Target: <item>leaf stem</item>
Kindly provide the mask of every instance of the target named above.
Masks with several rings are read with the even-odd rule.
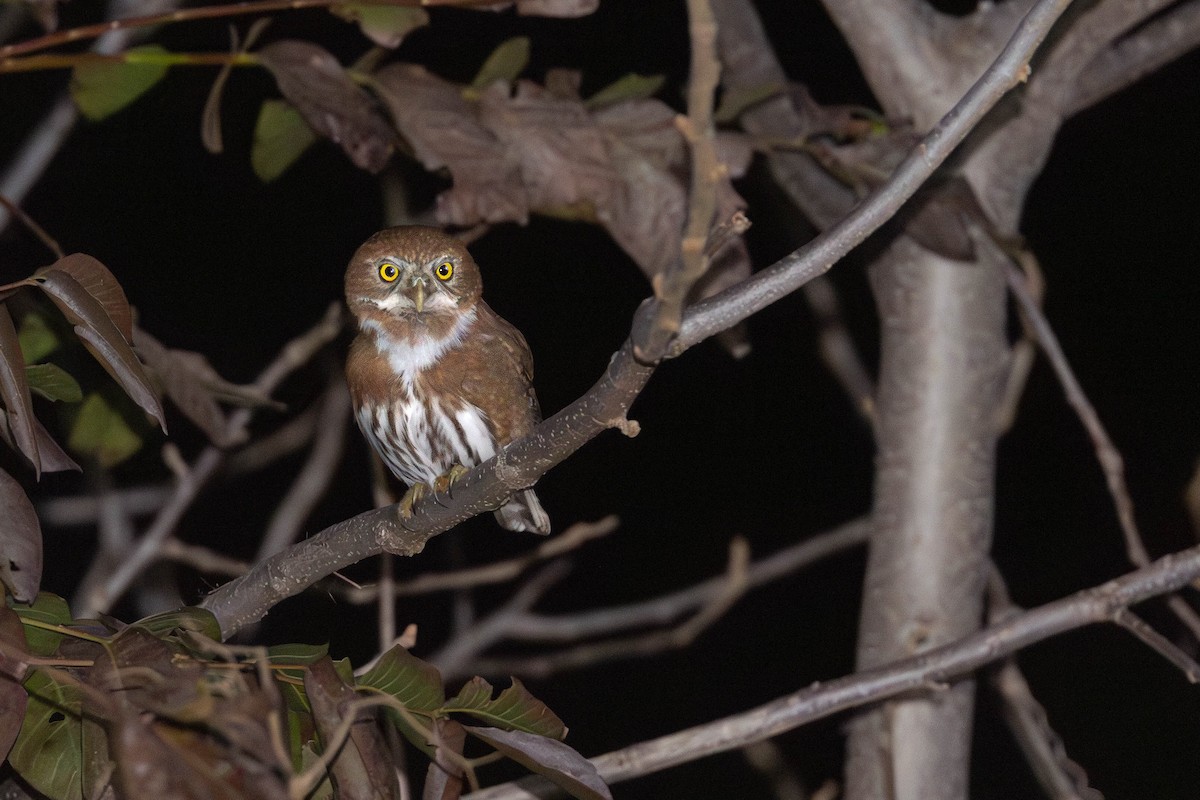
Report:
[[[80,66],[101,63],[167,66],[260,66],[261,62],[257,55],[250,53],[177,53],[134,50],[115,54],[105,54],[90,52],[67,54],[45,54],[19,58],[7,58],[0,60],[0,73],[9,73],[56,69],[73,69]]]

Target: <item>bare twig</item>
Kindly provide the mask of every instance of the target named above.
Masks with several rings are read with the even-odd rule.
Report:
[[[1027,324],[1023,324],[1022,337],[1012,346],[1004,390],[997,414],[998,430],[1008,431],[1016,421],[1018,408],[1031,370],[1036,358],[1036,337]],[[1042,271],[1035,255],[1027,249],[1017,249],[1010,252],[1023,270],[1030,295],[1040,309],[1044,301],[1045,283]]]
[[[584,644],[552,654],[507,660],[476,659],[470,663],[471,669],[467,669],[468,661],[455,663],[458,671],[449,673],[457,678],[472,670],[494,673],[509,672],[542,678],[559,671],[580,668],[617,659],[648,656],[689,646],[705,630],[725,614],[747,590],[747,567],[749,549],[744,539],[738,537],[730,542],[729,566],[725,575],[719,578],[720,588],[695,615],[675,628],[622,638]],[[516,614],[508,624],[519,620],[523,614]],[[496,631],[501,635],[507,635],[507,631]]]
[[[725,169],[715,150],[715,130],[713,120],[714,97],[720,78],[720,64],[716,52],[717,26],[708,0],[687,0],[691,54],[687,101],[688,117],[678,119],[677,124],[691,151],[691,180],[687,221],[681,242],[680,259],[654,277],[655,314],[644,317],[645,327],[633,331],[634,355],[644,363],[657,363],[662,357],[669,342],[678,332],[685,303],[692,287],[707,272],[710,262],[709,242],[717,205],[717,187]]]
[[[802,784],[794,772],[780,748],[773,742],[768,740],[748,745],[741,750],[746,762],[768,782],[777,800],[806,800],[806,794]]]
[[[1190,517],[1194,536],[1200,540],[1200,462],[1198,462],[1192,477],[1184,491],[1184,502]]]
[[[74,101],[63,91],[52,107],[30,133],[0,176],[0,192],[19,205],[41,176],[64,142],[79,117]],[[113,30],[103,29],[92,35],[101,37],[93,45],[93,52],[110,53],[125,48],[135,37],[137,32],[130,30]],[[110,0],[106,8],[107,15],[114,18],[124,12],[135,0]],[[177,4],[178,0],[157,0],[152,4],[144,0],[137,0],[143,8],[152,7],[157,10]],[[0,209],[0,232],[6,228],[11,219],[7,209]]]
[[[339,372],[331,372],[326,390],[319,402],[320,410],[312,448],[305,463],[279,504],[268,525],[255,560],[261,560],[293,544],[317,502],[325,495],[342,459],[347,424],[350,418],[351,405],[348,391]]]
[[[932,173],[931,166],[940,164],[1007,91],[1022,80],[1030,57],[1070,0],[1041,0],[1026,15],[1001,53],[966,95],[939,121],[893,172],[889,179],[864,199],[851,214],[825,230],[809,244],[726,291],[690,306],[672,353],[677,354],[714,333],[727,328],[786,295],[823,273],[893,215]]]
[[[608,535],[617,529],[620,519],[611,515],[595,522],[582,522],[574,524],[560,534],[546,540],[535,549],[522,556],[477,567],[442,573],[430,573],[396,583],[392,592],[398,597],[471,588],[505,582],[518,576],[534,563],[560,557],[594,539]],[[383,590],[377,586],[333,589],[342,599],[350,603],[361,604],[375,601]]]
[[[1051,800],[1103,800],[1101,794],[1090,787],[1085,770],[1068,756],[1064,742],[1052,726],[1043,706],[1038,702],[1017,663],[1015,656],[1011,656],[990,675],[991,685],[1003,703],[1003,712],[1007,723],[1038,781]],[[989,574],[988,591],[988,622],[994,625],[1020,615],[1021,609],[1012,602],[1002,575],[993,563]]]
[[[1010,658],[991,675],[991,684],[1004,703],[1004,715],[1011,730],[1041,786],[1051,800],[1103,800],[1102,794],[1089,786],[1087,776],[1083,769],[1070,758],[1061,739],[1051,726],[1044,708],[1036,699],[1014,659]]]
[[[619,423],[654,371],[634,357],[632,343],[628,340],[614,356],[597,384],[586,395],[540,424],[531,434],[507,446],[498,456],[473,469],[457,483],[453,500],[428,498],[417,505],[414,515],[402,524],[393,508],[371,511],[329,527],[304,542],[256,566],[252,572],[220,588],[202,603],[217,617],[226,636],[259,618],[279,600],[304,590],[321,577],[383,551],[409,556],[420,551],[428,540],[465,519],[501,505],[516,490],[527,487],[605,429]],[[688,308],[671,350],[674,356],[712,335],[729,328],[830,269],[834,263],[892,216],[989,110],[1025,73],[1028,60],[1069,0],[1040,0],[1024,19],[992,67],[898,167],[890,179],[864,200],[851,215],[816,238],[812,243],[735,286]],[[639,329],[654,311],[644,303],[635,315],[633,329]]]
[[[477,623],[467,628],[427,660],[438,666],[444,675],[461,675],[463,665],[474,660],[477,655],[505,637],[510,619],[530,609],[554,584],[564,579],[570,569],[567,561],[563,559],[551,563],[539,571],[518,590],[508,602]]]
[[[103,584],[83,599],[83,617],[108,610],[146,567],[156,559],[163,544],[172,534],[183,515],[224,460],[224,452],[211,444],[203,450],[184,475],[179,477],[170,500],[162,508],[146,532]],[[267,396],[292,371],[305,363],[340,332],[341,306],[335,303],[314,327],[287,344],[276,359],[263,372],[253,387]],[[229,418],[228,425],[231,436],[239,435],[249,422],[253,413],[252,409],[245,408],[236,410]]]
[[[590,759],[603,779],[610,784],[652,773],[769,738],[833,714],[911,692],[924,692],[1053,636],[1091,624],[1111,621],[1120,609],[1178,589],[1200,576],[1200,545],[1165,557],[1146,567],[992,625],[952,643],[897,662],[806,688],[745,712],[637,744]],[[493,787],[467,796],[471,800],[529,800],[543,796],[550,785],[542,779],[530,778]]]
[[[827,366],[849,396],[855,408],[870,425],[875,426],[875,388],[874,381],[862,361],[844,320],[835,287],[828,279],[818,278],[803,286],[805,298],[814,314],[819,328],[819,351]]]
[[[1131,633],[1146,645],[1183,672],[1188,681],[1194,684],[1200,681],[1200,664],[1135,614],[1127,609],[1122,609],[1114,617],[1114,622]]]
[[[1200,45],[1200,2],[1190,0],[1166,11],[1123,38],[1118,39],[1091,61],[1072,84],[1070,94],[1064,107],[1064,115],[1071,115],[1095,104],[1130,85]]]
[[[293,454],[307,446],[315,435],[320,414],[320,403],[313,403],[270,433],[249,443],[240,450],[228,457],[223,472],[228,475],[251,474],[259,471],[278,460]]]
[[[725,580],[722,576],[715,576],[690,587],[641,602],[557,616],[541,616],[525,615],[514,622],[509,631],[510,637],[528,641],[557,642],[576,642],[589,637],[597,637],[657,625],[669,625],[682,616],[708,604],[724,588]],[[747,589],[753,589],[768,584],[819,561],[865,543],[869,539],[870,529],[868,519],[861,518],[788,547],[750,565],[747,569]]]
[[[102,497],[98,494],[82,494],[47,498],[37,504],[38,515],[43,524],[50,526],[83,526],[97,523],[102,512]],[[150,485],[121,489],[114,489],[110,492],[120,503],[126,514],[134,518],[157,512],[165,503],[171,492],[169,486]]]
[[[1144,566],[1150,562],[1150,557],[1137,527],[1132,500],[1125,481],[1123,459],[1074,374],[1048,321],[1042,313],[1030,291],[1021,272],[1010,263],[1005,268],[1007,282],[1020,307],[1023,316],[1033,330],[1065,392],[1068,401],[1090,436],[1116,510],[1119,524],[1124,535],[1128,559],[1136,566]],[[1168,606],[1191,631],[1193,636],[1200,641],[1200,615],[1181,598],[1168,598]]]
[[[48,234],[46,230],[16,204],[0,193],[0,204],[14,217],[40,240],[58,259],[62,259],[65,255],[57,241]]]
[[[186,565],[206,574],[234,577],[245,573],[250,565],[246,562],[235,559],[203,547],[182,542],[174,538],[168,538],[163,544],[159,552],[159,558]]]

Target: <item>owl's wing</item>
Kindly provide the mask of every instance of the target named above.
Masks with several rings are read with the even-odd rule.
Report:
[[[512,430],[513,435],[522,435],[542,418],[532,382],[534,371],[532,354],[523,335],[480,300],[477,306],[479,317],[475,330],[476,342],[485,361],[482,369],[467,375],[462,384],[464,394],[482,408],[488,409],[495,423]],[[494,417],[501,413],[497,406],[508,405],[513,418],[508,426]]]

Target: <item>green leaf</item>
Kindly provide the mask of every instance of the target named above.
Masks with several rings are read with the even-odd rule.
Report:
[[[493,700],[493,686],[481,677],[473,677],[455,697],[444,704],[442,710],[449,713],[461,712],[509,730],[517,730],[555,739],[566,737],[567,729],[562,720],[541,701],[534,697],[516,678],[512,678],[512,685]]]
[[[529,37],[513,37],[501,43],[487,58],[471,84],[471,89],[482,90],[497,81],[513,81],[526,67],[529,61],[531,44]]]
[[[142,439],[132,431],[120,413],[115,409],[98,393],[93,392],[84,400],[75,418],[68,440],[68,446],[79,455],[92,458],[101,466],[106,468],[114,466],[130,457],[142,447]]]
[[[371,687],[392,696],[411,711],[432,712],[442,706],[445,700],[442,678],[436,667],[412,655],[402,647],[397,645],[383,654],[372,668],[357,679],[357,685]]]
[[[92,120],[101,120],[122,109],[146,92],[165,76],[168,68],[165,63],[148,63],[138,60],[139,54],[165,55],[167,51],[159,45],[152,44],[131,48],[124,53],[125,62],[86,62],[74,68],[70,89],[73,98],[83,115]]]
[[[35,790],[56,800],[83,800],[83,771],[81,705],[81,693],[73,684],[56,681],[47,670],[34,670],[24,684],[30,697],[20,734],[9,755],[9,763]]]
[[[584,104],[589,110],[615,104],[622,101],[644,99],[651,97],[659,92],[665,81],[665,75],[652,75],[648,76],[635,73],[629,73],[600,90],[587,99]]]
[[[68,373],[56,364],[46,363],[29,365],[25,369],[26,377],[31,390],[52,401],[60,401],[75,403],[82,400],[82,391],[77,381]]]
[[[19,326],[18,338],[26,365],[37,363],[57,349],[60,343],[59,339],[52,329],[48,326],[44,317],[40,313],[26,313]]]
[[[46,624],[68,626],[73,621],[67,602],[60,596],[47,592],[39,592],[32,605],[10,602],[10,607],[23,620],[35,620]],[[49,656],[56,652],[65,635],[37,627],[27,625],[24,630],[30,653],[40,656]]]
[[[295,108],[286,101],[271,99],[263,102],[255,128],[251,157],[252,168],[258,178],[265,183],[275,180],[295,162],[318,138]]]
[[[722,94],[718,107],[714,114],[714,121],[723,124],[733,123],[746,110],[784,91],[786,87],[776,83],[768,83],[753,86],[737,87],[725,90]]]
[[[138,627],[160,638],[177,629],[199,633],[215,641],[221,641],[221,629],[216,617],[206,609],[195,607],[187,607],[173,611],[156,614],[137,621],[130,627]]]
[[[303,680],[304,668],[326,656],[329,648],[326,644],[314,645],[299,643],[270,646],[267,651],[269,663],[276,666],[296,664],[296,669],[273,670],[274,675],[295,680]],[[294,713],[310,713],[311,707],[302,687],[290,681],[278,680],[277,685],[290,711]]]
[[[384,6],[352,2],[334,5],[330,9],[332,13],[344,19],[358,23],[364,35],[380,46],[392,49],[398,47],[406,36],[414,30],[428,24],[429,20],[427,12],[420,8],[396,6]]]

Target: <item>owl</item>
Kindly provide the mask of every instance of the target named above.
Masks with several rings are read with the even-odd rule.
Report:
[[[523,335],[483,302],[480,270],[463,244],[436,228],[407,226],[387,229],[373,235],[354,253],[345,276],[346,301],[357,322],[357,335],[351,345],[345,370],[358,424],[369,443],[393,473],[411,487],[401,502],[401,516],[411,515],[413,503],[430,487],[442,492],[464,471],[492,457],[501,447],[529,433],[542,418],[532,383],[532,356]],[[533,491],[526,488],[494,512],[504,529],[547,534],[550,520]]]

